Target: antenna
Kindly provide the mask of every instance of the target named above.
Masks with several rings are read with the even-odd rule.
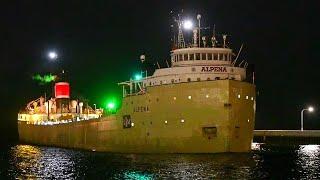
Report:
[[[223,48],[227,47],[226,46],[226,43],[227,35],[225,34],[222,35],[223,39]]]
[[[197,40],[197,29],[194,29],[193,32],[193,45],[194,47],[198,47]],[[200,39],[200,38],[199,37],[199,39]]]
[[[214,23],[213,31],[213,35],[211,39],[212,43],[212,47],[215,47],[216,45],[216,36],[215,38],[216,34],[215,29],[215,25]]]
[[[235,60],[232,62],[233,67],[234,66],[241,52],[243,47],[243,42],[238,53]]]
[[[182,24],[179,13],[178,15],[178,20],[176,20],[176,21],[178,25],[178,48],[183,48],[185,47],[185,43],[183,34],[182,29]]]
[[[197,16],[198,23],[199,35],[199,47],[201,47],[201,38],[200,40],[201,36],[200,29],[201,28],[200,24],[201,16],[199,13]]]
[[[204,35],[202,38],[203,43],[203,47],[206,47],[206,37]]]

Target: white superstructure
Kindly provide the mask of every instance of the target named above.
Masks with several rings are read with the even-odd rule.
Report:
[[[209,81],[229,79],[231,80],[242,81],[246,79],[246,70],[248,63],[243,61],[236,66],[237,58],[231,49],[226,44],[227,35],[222,35],[222,42],[220,45],[216,39],[215,31],[212,36],[210,45],[206,42],[207,36],[198,37],[201,29],[200,24],[200,20],[201,16],[197,16],[199,22],[199,26],[194,28],[193,33],[193,44],[186,45],[182,32],[183,21],[178,20],[179,34],[174,48],[171,52],[171,65],[166,68],[160,68],[159,65],[152,76],[147,76],[135,79],[120,83],[118,84],[123,86],[123,96],[139,94],[145,93],[147,87],[181,83],[187,83],[201,81]],[[144,54],[141,59],[142,63],[146,60]]]

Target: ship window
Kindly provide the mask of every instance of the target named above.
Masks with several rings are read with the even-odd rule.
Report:
[[[151,80],[149,83],[149,86],[151,86]]]
[[[189,54],[189,58],[191,58],[188,60],[194,60],[194,54]]]
[[[196,53],[196,60],[200,60],[200,53]]]
[[[162,83],[162,81],[160,81],[160,86]]]
[[[218,54],[214,54],[213,59],[214,60],[218,60]]]
[[[231,57],[232,57],[230,53],[228,55],[228,61],[231,61]]]
[[[246,96],[246,100],[247,99],[250,97]]]
[[[183,61],[182,56],[182,54],[179,54],[179,61]]]
[[[192,95],[191,97],[189,94],[188,99],[192,99]]]
[[[208,76],[207,81],[210,81],[210,78]]]
[[[173,97],[173,100],[176,100],[176,97]]]
[[[215,77],[215,80],[220,80],[220,77]]]
[[[227,61],[228,59],[228,55],[226,54],[224,54],[224,60]]]
[[[200,81],[200,78],[197,78],[197,81]]]
[[[254,99],[252,96],[251,98],[252,102]]]
[[[191,78],[188,78],[187,81],[190,82],[191,80]]]
[[[188,59],[188,54],[184,54],[184,61],[187,61]]]
[[[183,119],[181,119],[181,123],[184,123],[186,121]]]
[[[174,83],[174,79],[171,79],[171,83]]]
[[[169,123],[167,122],[169,121],[165,121],[165,124]]]
[[[237,97],[240,99],[241,97],[241,95],[239,93]]]
[[[203,60],[207,60],[206,55],[206,53],[202,53],[201,57],[202,55],[201,59]]]
[[[218,54],[218,60],[223,60],[223,54]]]
[[[212,54],[210,53],[208,53],[208,60],[212,60]]]

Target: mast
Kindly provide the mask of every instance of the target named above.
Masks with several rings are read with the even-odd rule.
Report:
[[[178,48],[185,48],[185,43],[183,34],[182,29],[182,22],[180,18],[180,16],[178,13],[178,20],[176,20],[176,21],[178,25],[178,40],[177,45],[178,43]]]

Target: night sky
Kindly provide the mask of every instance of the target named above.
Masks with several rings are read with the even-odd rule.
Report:
[[[138,1],[77,1],[61,3],[57,1],[26,1],[2,3],[0,7],[1,36],[0,41],[2,45],[0,58],[1,84],[1,101],[0,136],[1,142],[13,141],[17,140],[17,113],[28,102],[42,95],[46,88],[38,84],[31,78],[33,74],[57,71],[63,69],[67,71],[72,87],[72,94],[89,99],[89,104],[97,103],[101,107],[107,97],[114,96],[121,97],[121,90],[115,83],[127,80],[138,70],[140,54],[146,54],[147,60],[153,62],[158,61],[164,66],[171,47],[171,40],[170,26],[172,19],[170,11],[178,12],[183,9],[186,16],[195,18],[198,13],[202,14],[204,24],[211,26],[215,24],[218,32],[230,34],[231,46],[236,52],[243,42],[244,47],[241,57],[250,63],[255,64],[257,92],[257,102],[256,129],[298,129],[300,125],[300,110],[310,104],[315,106],[316,110],[313,114],[305,113],[305,129],[320,129],[320,80],[319,69],[320,65],[319,6],[315,1],[231,1],[220,0],[200,1]],[[45,54],[50,50],[56,50],[59,54],[58,62],[49,62]]]

